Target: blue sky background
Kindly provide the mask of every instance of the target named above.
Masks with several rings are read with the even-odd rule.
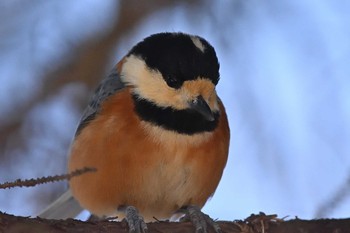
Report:
[[[125,36],[116,46],[109,67],[113,66],[134,44],[150,34],[165,31],[181,31],[202,36],[215,47],[221,64],[221,78],[217,91],[225,104],[231,128],[230,157],[221,182],[214,196],[203,209],[214,218],[229,220],[245,218],[251,214],[263,211],[268,214],[303,218],[326,217],[350,217],[350,182],[346,183],[350,176],[350,26],[350,2],[345,0],[331,1],[322,0],[316,1],[290,0],[285,1],[271,0],[262,2],[257,0],[233,1],[204,1],[196,7],[181,5],[158,12],[148,17],[134,30]],[[54,66],[63,65],[69,62],[72,46],[78,46],[83,40],[107,33],[111,28],[110,22],[115,20],[115,0],[44,1],[39,5],[23,7],[18,0],[1,4],[0,31],[0,122],[5,125],[10,116],[16,115],[16,109],[25,104],[40,89],[46,89],[42,84],[43,74]],[[26,151],[19,150],[3,151],[6,157],[15,158],[18,154],[25,153],[26,159],[0,164],[0,182],[54,174],[64,172],[66,147],[73,135],[81,113],[74,104],[74,99],[85,95],[88,91],[83,83],[74,83],[67,86],[58,93],[37,105],[25,116],[21,130],[24,135],[27,130],[37,132],[26,141]],[[19,215],[33,215],[38,209],[36,202],[30,201],[38,195],[38,188],[0,190],[0,201],[0,210]],[[337,192],[347,193],[338,205],[326,212],[317,213],[322,206],[332,201]],[[24,14],[24,19],[5,21],[13,14]],[[52,157],[47,160],[53,150],[64,158]]]

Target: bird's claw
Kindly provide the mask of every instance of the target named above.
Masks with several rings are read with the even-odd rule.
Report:
[[[191,221],[194,226],[196,230],[195,232],[198,233],[207,233],[207,225],[212,226],[216,233],[222,233],[222,232],[219,225],[208,215],[204,214],[197,206],[193,206],[191,205],[184,208],[185,216],[180,220],[183,221]]]
[[[129,233],[147,233],[148,231],[148,229],[146,223],[145,223],[143,218],[139,213],[137,209],[133,206],[127,206],[125,209],[125,215],[126,213],[125,219],[128,224],[129,228]]]

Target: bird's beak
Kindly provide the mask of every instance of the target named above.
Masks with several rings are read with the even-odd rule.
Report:
[[[209,106],[202,96],[200,95],[195,99],[191,101],[190,102],[189,104],[190,108],[199,113],[207,120],[210,121],[214,121],[215,118],[214,117],[213,113],[210,108]]]

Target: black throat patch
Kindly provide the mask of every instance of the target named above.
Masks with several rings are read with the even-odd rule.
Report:
[[[204,119],[202,115],[190,109],[181,110],[177,110],[170,107],[163,108],[158,106],[151,102],[144,99],[139,98],[136,94],[132,94],[135,105],[135,109],[139,117],[143,120],[152,123],[165,129],[175,131],[181,134],[193,135],[193,134],[213,131],[217,127],[219,118],[219,112],[214,112],[214,121],[208,121]]]

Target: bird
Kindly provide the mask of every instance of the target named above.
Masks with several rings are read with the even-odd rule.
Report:
[[[160,32],[147,37],[135,45],[113,68],[107,77],[102,80],[92,96],[78,126],[70,148],[68,166],[69,173],[88,166],[97,170],[72,178],[69,182],[69,189],[55,202],[38,215],[45,218],[65,218],[75,216],[84,208],[99,217],[114,216],[125,219],[129,227],[129,232],[147,232],[147,223],[156,219],[175,219],[180,217],[192,221],[196,232],[207,232],[208,227],[213,227],[216,232],[222,232],[217,223],[201,211],[208,199],[212,197],[220,181],[228,158],[230,137],[230,130],[224,106],[216,91],[220,76],[219,70],[220,66],[215,50],[209,42],[202,37],[181,32]]]

